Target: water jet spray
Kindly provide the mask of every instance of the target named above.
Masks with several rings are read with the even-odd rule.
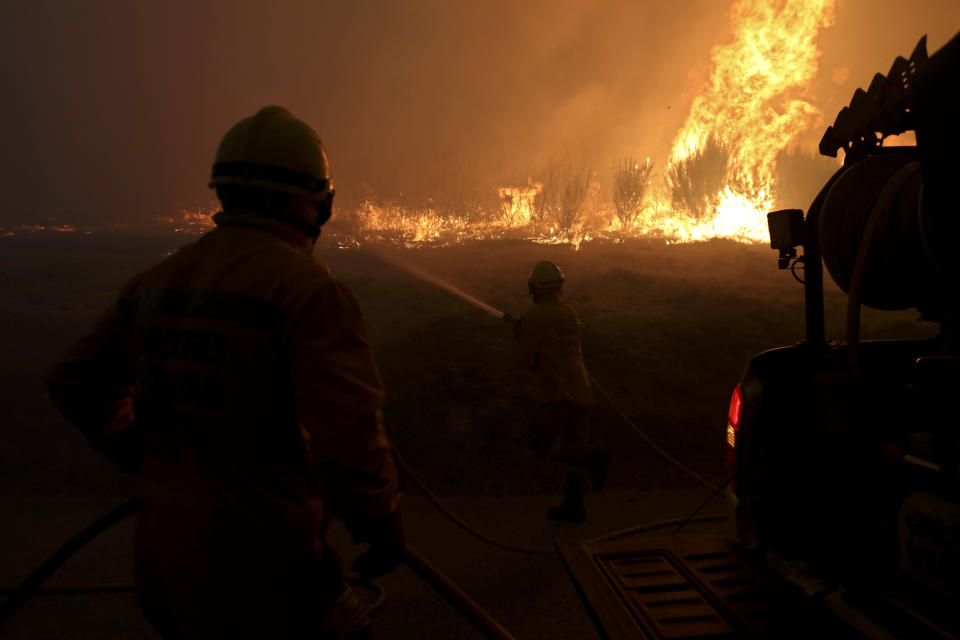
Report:
[[[509,315],[465,292],[449,283],[398,257],[367,249],[376,257],[395,266],[420,279],[430,283],[455,295],[475,307],[498,318],[507,319]]]
[[[462,291],[449,283],[427,272],[420,268],[394,256],[387,256],[379,252],[371,251],[377,257],[425,281],[435,285],[459,297],[474,306],[486,312],[507,322],[517,322],[519,318],[499,310]],[[648,436],[614,401],[593,375],[589,375],[591,382],[594,387],[617,414],[623,422],[627,425],[659,455],[704,486],[719,494],[720,489],[695,471],[671,455]]]

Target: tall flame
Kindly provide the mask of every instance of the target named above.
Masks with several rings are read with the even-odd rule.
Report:
[[[668,173],[684,168],[683,161],[724,162],[724,180],[715,193],[708,193],[715,214],[695,225],[688,225],[690,234],[764,240],[767,234],[765,215],[772,207],[776,185],[774,174],[777,155],[795,142],[798,134],[812,124],[819,114],[819,110],[802,96],[817,73],[819,53],[815,40],[820,31],[833,23],[836,0],[739,0],[731,10],[734,42],[713,48],[711,72],[707,88],[694,99],[687,120],[675,138],[669,160]],[[726,153],[720,158],[703,158],[704,148],[712,144],[720,146]]]

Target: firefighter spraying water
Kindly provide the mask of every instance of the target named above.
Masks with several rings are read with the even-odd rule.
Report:
[[[576,310],[560,300],[565,277],[556,264],[543,260],[534,266],[527,283],[534,305],[525,316],[519,318],[490,306],[449,283],[404,260],[377,252],[378,257],[425,281],[454,294],[473,306],[512,325],[514,334],[519,343],[521,365],[539,374],[541,390],[528,425],[532,433],[529,444],[537,452],[551,457],[564,464],[563,491],[564,498],[561,504],[548,510],[548,517],[557,521],[583,522],[587,518],[584,496],[588,475],[595,491],[605,486],[610,454],[602,444],[590,442],[589,413],[594,401],[593,385],[584,364],[581,349],[581,325]]]
[[[514,333],[519,342],[521,365],[539,372],[541,389],[531,424],[534,449],[551,456],[564,464],[563,503],[548,510],[549,518],[560,521],[581,522],[586,520],[584,491],[590,474],[594,489],[602,489],[605,484],[610,455],[602,446],[590,444],[589,413],[594,401],[594,392],[581,352],[581,323],[575,310],[560,299],[565,277],[557,265],[548,261],[541,261],[534,266],[528,280],[528,289],[535,305],[520,319],[505,314],[504,320],[513,323]]]

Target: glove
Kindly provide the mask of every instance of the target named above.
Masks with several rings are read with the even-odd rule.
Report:
[[[405,560],[405,547],[401,517],[397,514],[389,518],[351,523],[349,528],[353,536],[354,542],[366,542],[370,544],[369,549],[357,557],[350,567],[359,574],[361,580],[366,581],[386,574],[392,571]]]

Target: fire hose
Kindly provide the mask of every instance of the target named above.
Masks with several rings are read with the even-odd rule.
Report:
[[[0,630],[26,601],[41,591],[42,584],[69,558],[104,531],[134,514],[137,509],[136,500],[132,499],[102,516],[70,539],[28,576],[15,590],[1,590],[9,595],[0,605]],[[405,559],[406,565],[439,593],[465,617],[484,637],[494,640],[515,640],[514,637],[442,572],[408,544]],[[717,487],[675,458],[658,445],[617,406],[596,379],[590,375],[593,385],[622,421],[659,455],[704,486],[712,490],[712,495],[687,517],[648,523],[592,539],[588,542],[622,537],[653,529],[676,525],[673,535],[689,522],[705,522],[726,519],[724,515],[695,516],[725,488],[732,478]],[[506,550],[531,554],[552,554],[557,551],[552,547],[523,547],[502,542],[483,533],[467,524],[442,504],[420,479],[402,456],[393,448],[394,457],[409,479],[438,511],[454,524],[471,535],[488,544]],[[45,590],[49,593],[110,592],[131,590],[133,585],[103,585]],[[384,590],[375,582],[359,584],[372,588],[378,596],[369,608],[371,613],[381,606],[385,598]],[[474,304],[492,315],[499,315],[505,319],[510,317],[479,301],[473,300]],[[458,295],[465,296],[461,291],[432,277],[433,282]]]
[[[37,568],[16,589],[0,589],[7,597],[0,605],[0,630],[26,601],[38,594],[113,593],[133,590],[133,584],[115,584],[49,588],[42,588],[43,583],[74,554],[104,531],[133,515],[137,509],[136,500],[131,499],[96,520],[71,538]],[[479,631],[490,640],[515,640],[513,636],[447,576],[412,547],[407,544],[405,562],[409,568],[439,593]],[[588,540],[588,542],[619,538],[654,529],[691,522],[706,522],[726,519],[724,515],[711,515],[695,518],[691,515],[686,518],[677,518],[648,523]],[[371,588],[376,594],[376,600],[366,608],[372,615],[385,602],[385,591],[376,581],[364,582],[348,579],[350,583]],[[514,547],[483,536],[485,542],[508,550],[532,553],[554,553],[556,549]],[[428,498],[447,518],[456,519],[457,524],[473,535],[479,534],[441,505],[430,492]],[[415,485],[426,489],[417,477]],[[401,467],[407,468],[406,463],[401,461]]]
[[[74,554],[106,530],[133,515],[137,509],[136,500],[131,499],[99,518],[67,541],[38,567],[15,589],[0,589],[7,597],[0,605],[0,630],[26,601],[39,593],[63,594],[78,593],[104,593],[130,591],[134,585],[126,584],[96,585],[42,589],[43,583]],[[513,640],[513,636],[448,577],[408,544],[405,561],[407,566],[439,593],[479,631],[487,638],[495,640]],[[430,491],[395,448],[392,452],[398,464],[410,481],[442,515],[469,534],[492,546],[511,551],[532,554],[552,554],[557,551],[552,547],[525,547],[508,544],[490,537],[467,524],[449,509]],[[690,522],[707,522],[725,519],[724,515],[695,516],[728,484],[729,480],[719,487],[713,487],[714,493],[686,518],[671,519],[648,523],[592,539],[587,542],[619,538],[654,529],[677,525],[671,535]],[[376,600],[366,608],[373,614],[385,601],[385,591],[375,582],[347,581],[372,589],[376,594]],[[662,455],[666,453],[654,444],[656,451]],[[645,434],[633,425],[648,440]]]
[[[104,531],[133,515],[137,509],[136,499],[131,499],[96,520],[71,538],[37,568],[15,589],[0,589],[7,597],[0,605],[0,630],[27,600],[40,593],[70,594],[75,593],[102,593],[130,591],[134,585],[126,584],[98,585],[42,589],[43,583],[72,556]],[[513,636],[447,576],[412,547],[407,544],[405,561],[407,566],[439,593],[479,631],[487,638],[494,640],[514,640]],[[535,554],[554,554],[556,549],[545,547],[523,547],[507,544],[490,537],[467,524],[442,504],[415,473],[403,457],[393,448],[394,456],[412,484],[420,490],[432,505],[457,526],[486,543],[506,550]],[[678,525],[671,535],[690,522],[706,522],[726,519],[725,515],[694,516],[728,483],[724,483],[688,517],[651,522],[589,540],[589,542],[622,537],[658,528]],[[377,596],[375,601],[367,607],[370,614],[374,613],[385,601],[385,591],[375,582],[347,581],[373,589]]]
[[[0,605],[0,630],[27,600],[39,593],[86,593],[130,591],[133,585],[109,585],[41,590],[42,585],[66,560],[107,529],[133,515],[137,510],[136,500],[129,500],[98,519],[70,539],[36,569],[14,590],[5,590],[9,595]],[[513,640],[513,636],[441,571],[408,544],[406,551],[406,565],[439,593],[487,638],[495,640]],[[716,487],[665,451],[644,433],[612,400],[600,384],[591,376],[592,381],[601,395],[612,407],[620,418],[657,453],[705,486],[713,490],[712,495],[687,517],[648,523],[592,539],[588,542],[623,537],[653,529],[676,525],[673,535],[689,522],[706,522],[726,519],[725,515],[696,516],[731,480]],[[514,545],[497,540],[469,525],[450,510],[432,493],[397,450],[392,448],[393,456],[410,481],[440,513],[458,527],[487,544],[510,551],[532,554],[553,554],[557,551],[552,547],[526,547]],[[367,607],[371,614],[381,606],[385,598],[384,590],[375,582],[358,584],[372,588],[377,595],[375,602]]]
[[[7,597],[0,605],[0,630],[28,600],[39,593],[63,594],[82,593],[105,593],[130,591],[134,589],[133,584],[96,585],[42,589],[43,583],[72,556],[103,532],[135,514],[137,510],[137,499],[131,499],[102,516],[72,537],[50,556],[15,589],[0,589],[0,593],[6,593]],[[412,547],[407,544],[405,563],[419,576],[443,596],[477,628],[487,638],[494,640],[515,640],[512,636],[451,580]],[[371,614],[378,610],[385,599],[385,592],[376,581],[364,582],[348,579],[352,583],[371,588],[377,595],[376,600],[365,608]]]
[[[623,422],[632,429],[634,433],[644,441],[653,451],[690,477],[717,494],[722,488],[708,481],[692,469],[675,458],[650,438],[640,427],[636,425],[610,397],[593,375],[591,373],[590,378],[595,388]]]

